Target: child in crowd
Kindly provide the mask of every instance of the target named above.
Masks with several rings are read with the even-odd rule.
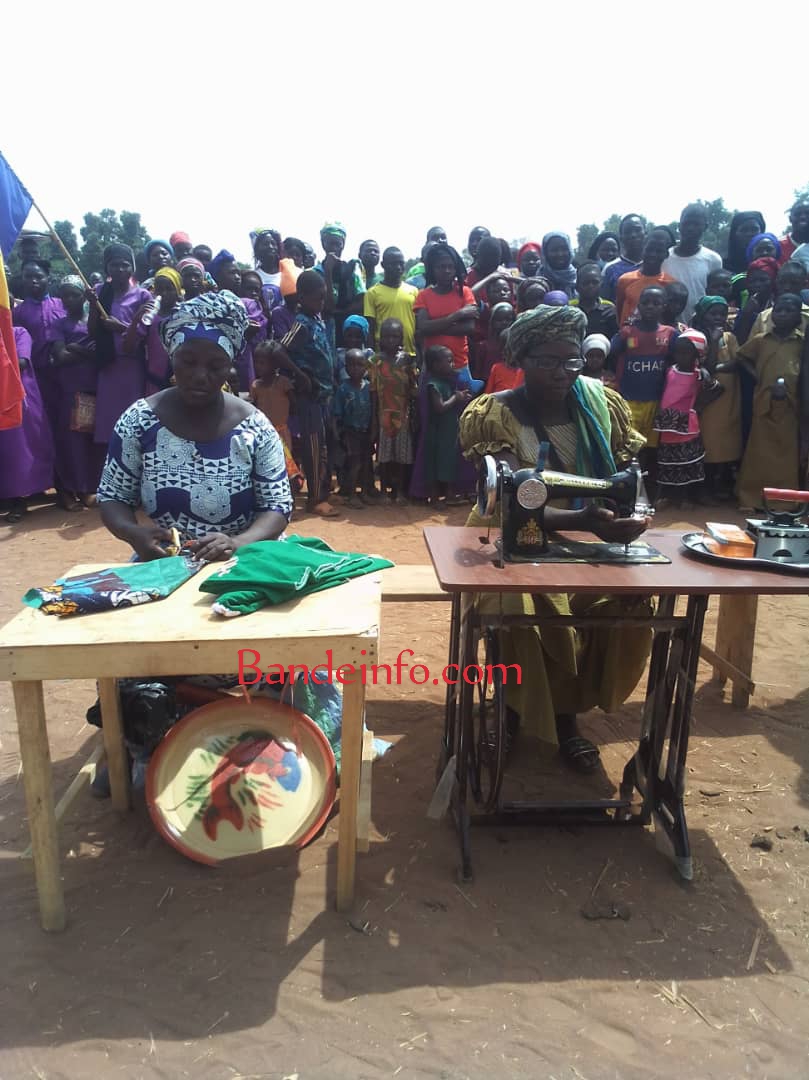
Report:
[[[380,328],[380,348],[374,359],[370,374],[374,402],[373,411],[378,423],[377,460],[380,467],[382,492],[389,488],[391,502],[406,506],[410,466],[414,461],[413,442],[411,427],[412,404],[416,394],[416,374],[412,360],[403,350],[404,336],[402,322],[396,319],[385,319]]]
[[[379,346],[379,330],[386,318],[398,319],[403,325],[404,349],[408,356],[416,357],[414,304],[419,291],[415,286],[403,282],[405,259],[403,252],[397,246],[384,249],[381,262],[383,273],[382,281],[374,285],[365,293],[363,313],[370,326],[371,345]]]
[[[801,299],[799,295],[786,293],[779,296],[771,310],[770,330],[754,335],[738,350],[738,360],[747,366],[756,380],[751,431],[744,453],[737,485],[737,495],[742,506],[758,508],[762,506],[762,489],[767,486],[788,489],[799,489],[799,450],[802,416],[800,393],[803,334],[801,330]]]
[[[459,458],[458,436],[459,416],[472,396],[468,390],[457,386],[453,373],[453,358],[449,349],[442,346],[431,346],[425,352],[425,370],[422,388],[422,393],[426,399],[423,416],[424,422],[420,435],[423,457],[423,477],[430,502],[434,502],[443,495],[449,504],[462,501],[456,492]]]
[[[452,353],[454,367],[461,384],[474,393],[479,393],[483,387],[481,380],[473,380],[470,373],[468,340],[474,335],[478,309],[475,299],[470,288],[463,284],[466,274],[466,267],[457,251],[446,244],[438,244],[427,252],[425,267],[427,286],[419,292],[414,305],[416,320],[416,337],[425,349],[433,345],[444,345]]]
[[[722,268],[722,259],[718,253],[702,245],[702,238],[707,229],[708,223],[707,212],[703,205],[698,203],[686,205],[681,214],[679,224],[679,241],[670,250],[663,264],[663,271],[670,274],[672,278],[686,285],[688,292],[688,298],[684,314],[684,321],[690,322],[696,303],[706,292],[707,279],[710,272]]]
[[[282,440],[288,477],[294,494],[298,493],[303,485],[303,475],[293,456],[292,439],[289,426],[290,413],[294,407],[296,386],[306,393],[311,389],[309,377],[294,365],[283,346],[276,342],[263,341],[256,347],[254,358],[256,377],[250,388],[250,400],[271,422]]]
[[[470,353],[470,365],[473,375],[485,381],[486,375],[477,373],[481,368],[480,353],[489,337],[489,326],[492,308],[501,303],[513,304],[513,287],[514,279],[499,272],[489,276],[472,288],[473,293],[479,301],[482,292],[485,301],[481,303],[473,337],[474,348]]]
[[[550,290],[550,286],[546,279],[541,277],[524,278],[517,287],[516,298],[516,310],[517,316],[527,310],[532,310],[544,302],[545,295]]]
[[[244,346],[236,358],[235,366],[238,373],[238,389],[243,392],[248,391],[255,378],[254,353],[258,345],[267,339],[269,320],[267,303],[264,290],[276,287],[263,285],[262,278],[257,270],[246,270],[241,272],[241,280],[238,293],[247,312],[249,320]]]
[[[345,454],[344,472],[345,484],[348,494],[347,505],[354,509],[364,509],[366,504],[362,494],[357,494],[358,485],[364,493],[373,487],[371,433],[373,429],[373,410],[371,389],[366,375],[367,361],[364,351],[358,347],[346,350],[345,365],[347,378],[338,386],[333,403],[333,413]]]
[[[515,317],[513,306],[508,302],[501,302],[494,305],[489,312],[488,331],[487,338],[478,349],[474,373],[475,377],[487,381],[494,365],[502,363],[505,340],[508,329],[514,321]]]
[[[96,504],[95,496],[105,457],[104,448],[94,442],[94,418],[98,371],[95,361],[95,341],[89,336],[85,298],[85,285],[78,275],[69,275],[63,279],[59,289],[59,296],[66,313],[58,326],[58,338],[52,345],[52,359],[60,392],[57,401],[53,434],[61,502],[69,511]]]
[[[638,301],[638,317],[636,323],[622,326],[611,347],[610,364],[616,375],[617,389],[626,400],[633,417],[633,425],[647,440],[646,448],[640,454],[641,462],[648,471],[650,482],[654,483],[656,448],[658,440],[654,422],[665,381],[665,371],[672,341],[677,337],[677,330],[660,324],[664,306],[664,293],[661,284],[643,288]],[[618,279],[619,292],[623,278]]]
[[[193,299],[205,292],[208,288],[205,269],[200,261],[192,256],[179,260],[176,268],[181,277],[184,299],[188,300]]]
[[[662,288],[676,279],[672,276],[662,271],[661,267],[668,254],[669,238],[668,231],[661,229],[654,229],[648,235],[644,243],[642,261],[639,268],[619,276],[616,286],[616,304],[621,325],[630,321],[638,308],[640,295],[647,287],[656,286]]]
[[[293,326],[282,342],[293,362],[309,377],[309,392],[299,389],[296,400],[296,415],[301,441],[301,457],[307,485],[309,510],[321,517],[335,517],[338,513],[329,501],[327,435],[332,429],[330,402],[334,388],[334,353],[322,314],[326,296],[326,285],[323,275],[312,269],[301,273],[297,280],[298,311]]]
[[[336,349],[336,376],[335,380],[338,386],[349,378],[346,366],[346,358],[348,350],[358,350],[363,353],[367,366],[373,360],[374,350],[368,346],[370,332],[369,321],[361,315],[350,315],[344,321],[342,331],[343,346]]]
[[[664,287],[664,308],[661,320],[662,324],[674,327],[680,333],[688,327],[679,319],[687,305],[688,291],[682,283],[676,281],[667,283]]]
[[[680,506],[685,506],[688,491],[693,491],[704,479],[704,452],[695,404],[703,377],[699,365],[707,354],[707,342],[704,334],[692,329],[685,329],[672,344],[672,361],[665,373],[665,383],[658,411],[653,426],[660,436],[657,457],[657,483],[661,493]]]
[[[704,362],[705,368],[721,390],[714,391],[700,410],[700,428],[705,450],[705,471],[708,492],[713,499],[724,500],[731,498],[735,484],[735,475],[742,451],[741,394],[736,356],[738,345],[735,336],[726,329],[729,309],[727,299],[718,294],[704,296],[697,303],[693,320],[694,328],[702,332],[707,338],[707,352]]]
[[[706,295],[719,296],[726,300],[730,308],[730,317],[735,319],[736,309],[732,306],[733,300],[733,285],[734,277],[730,270],[723,269],[712,270],[708,275],[706,289]]]
[[[129,327],[124,340],[124,350],[131,355],[135,355],[138,340],[145,341],[146,375],[145,395],[148,396],[166,388],[171,384],[172,369],[168,354],[162,340],[160,329],[162,325],[171,315],[177,304],[184,296],[181,276],[174,268],[165,266],[157,270],[152,280],[154,298],[141,306]]]
[[[579,306],[587,317],[587,335],[600,334],[612,339],[618,331],[617,312],[614,304],[600,297],[602,282],[602,272],[597,262],[588,262],[580,266],[577,273],[577,287],[578,296],[571,301],[571,306]]]
[[[582,372],[584,376],[597,379],[611,388],[615,388],[615,378],[613,374],[606,366],[606,360],[610,350],[610,341],[604,334],[591,334],[584,339],[582,346],[582,352],[585,362],[585,366]]]
[[[18,523],[27,511],[27,497],[50,489],[54,482],[54,450],[52,437],[35,372],[32,365],[32,337],[26,328],[14,325],[13,330],[22,386],[25,393],[21,426],[0,430],[0,498],[7,506],[6,524]]]

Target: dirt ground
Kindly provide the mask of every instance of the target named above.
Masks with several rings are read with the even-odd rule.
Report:
[[[370,689],[369,727],[395,745],[375,766],[371,853],[358,859],[358,900],[352,921],[333,910],[337,821],[303,852],[208,869],[184,859],[157,836],[142,804],[124,818],[84,790],[63,821],[61,843],[69,925],[64,935],[46,935],[39,928],[31,861],[20,857],[28,842],[13,709],[8,685],[0,686],[0,956],[0,1077],[210,1077],[214,1078],[519,1077],[590,1080],[666,1077],[807,1078],[809,1015],[809,668],[806,657],[809,605],[804,597],[761,601],[755,656],[756,693],[748,711],[736,710],[700,664],[686,798],[696,870],[692,884],[679,881],[648,830],[574,827],[479,829],[473,834],[476,880],[459,888],[455,838],[451,826],[426,819],[442,722],[439,688],[410,686]],[[19,527],[0,526],[0,619],[12,616],[26,587],[48,582],[78,562],[125,559],[123,546],[102,529],[95,510],[75,515],[42,505]],[[420,532],[425,523],[463,523],[464,510],[432,514],[420,507],[384,507],[321,523],[304,517],[295,526],[343,548],[376,551],[408,564],[428,561]],[[57,796],[87,756],[91,733],[83,714],[95,695],[92,683],[52,682],[45,688]],[[448,604],[384,607],[381,652],[383,662],[407,646],[430,666],[445,663]],[[639,724],[640,691],[615,716],[586,718],[613,780],[629,755]],[[581,914],[600,875],[597,898],[629,917],[592,921]],[[570,777],[555,766],[544,769],[551,784],[569,791]],[[756,834],[773,842],[770,851],[750,846]],[[712,604],[705,638],[712,643],[716,607]],[[686,526],[670,513],[659,524]]]

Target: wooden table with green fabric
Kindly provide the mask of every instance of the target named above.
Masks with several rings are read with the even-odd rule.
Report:
[[[439,762],[440,789],[451,794],[458,829],[463,877],[472,875],[470,824],[503,824],[529,816],[541,822],[577,819],[655,826],[666,840],[680,874],[690,880],[693,870],[683,799],[687,749],[705,613],[710,596],[741,599],[762,595],[809,594],[809,578],[800,575],[708,564],[687,555],[677,530],[649,529],[642,539],[670,559],[670,563],[622,564],[540,562],[499,564],[495,547],[500,530],[466,527],[426,527],[424,537],[440,587],[453,596],[448,663],[458,665],[458,685],[448,686],[445,726]],[[506,690],[499,664],[516,659],[499,653],[500,630],[529,627],[559,636],[577,629],[608,632],[602,639],[604,665],[620,662],[609,638],[654,634],[638,747],[625,765],[618,799],[558,800],[508,802],[502,796],[507,739]],[[587,670],[591,682],[600,682],[594,703],[610,708],[598,696],[623,700],[614,673]],[[558,603],[538,604],[530,613],[506,601],[523,596],[553,599],[564,593],[580,601],[560,615]],[[481,686],[470,685],[461,675],[469,664],[481,666]],[[623,608],[617,602],[598,612],[591,602],[599,598],[633,601]],[[655,610],[638,611],[636,601],[656,598]],[[677,597],[685,599],[685,613],[676,615]],[[568,539],[595,540],[588,534],[570,534]],[[641,655],[641,668],[648,651],[648,638]],[[637,790],[641,803],[632,800]],[[541,709],[543,700],[531,704]]]
[[[162,601],[89,615],[60,618],[26,607],[0,631],[0,678],[12,681],[42,927],[47,930],[63,930],[67,919],[61,875],[45,705],[45,682],[58,679],[97,679],[113,807],[122,812],[130,807],[129,770],[124,742],[117,679],[202,674],[237,670],[239,649],[253,649],[261,655],[263,664],[323,666],[331,648],[334,665],[376,663],[380,609],[380,575],[361,576],[335,587],[235,618],[218,617],[211,612],[211,595],[199,591],[200,582],[223,568],[214,562]],[[358,830],[358,810],[362,759],[365,688],[361,681],[345,682],[343,694],[342,754],[336,900],[339,911],[347,909],[353,901]],[[65,576],[84,574],[104,567],[82,565]]]

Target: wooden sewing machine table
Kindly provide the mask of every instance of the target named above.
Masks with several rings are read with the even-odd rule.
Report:
[[[212,564],[163,600],[126,609],[62,618],[24,607],[0,632],[0,679],[12,681],[33,856],[42,925],[45,930],[61,931],[66,925],[44,700],[43,683],[51,679],[97,679],[113,807],[122,812],[130,806],[128,761],[124,744],[117,678],[195,675],[238,670],[238,650],[242,648],[259,651],[263,668],[270,664],[325,666],[327,649],[332,649],[334,670],[344,664],[376,663],[381,589],[379,575],[363,576],[337,587],[237,618],[224,618],[211,614],[212,595],[199,592],[199,581],[222,565]],[[342,754],[336,900],[338,911],[351,907],[354,891],[365,688],[360,681],[343,686]],[[73,576],[104,568],[99,564],[77,566],[62,576]]]
[[[448,686],[445,727],[439,763],[439,777],[454,757],[456,782],[452,801],[460,842],[463,878],[472,877],[470,823],[504,824],[518,817],[546,821],[576,819],[654,825],[667,837],[676,867],[686,880],[692,877],[692,862],[683,802],[685,768],[694,692],[705,614],[710,596],[731,597],[809,593],[809,579],[805,576],[708,564],[686,554],[678,530],[649,529],[642,538],[672,561],[668,564],[510,563],[497,567],[493,548],[500,531],[471,527],[428,527],[423,533],[440,587],[452,595],[449,663],[463,668],[478,661],[478,645],[487,628],[553,625],[596,628],[649,627],[654,633],[639,744],[624,770],[618,799],[594,799],[586,801],[505,802],[500,793],[505,751],[479,717],[484,705],[479,689],[460,678],[456,686]],[[601,617],[481,614],[475,601],[476,594],[563,594],[657,597],[654,615],[613,615]],[[687,597],[685,615],[674,615],[677,596]],[[595,540],[591,535],[570,533],[569,539]],[[640,793],[640,805],[632,806],[635,789]]]

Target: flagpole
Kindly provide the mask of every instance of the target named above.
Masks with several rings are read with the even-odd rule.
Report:
[[[32,196],[31,201],[33,207],[37,212],[47,227],[53,239],[66,259],[73,268],[84,284],[88,292],[92,293],[97,307],[102,317],[107,318],[108,314],[100,303],[95,292],[79,266],[63,242],[61,238],[44,214]]]

